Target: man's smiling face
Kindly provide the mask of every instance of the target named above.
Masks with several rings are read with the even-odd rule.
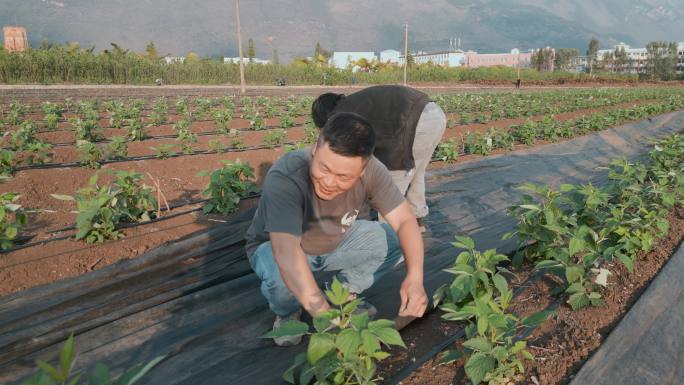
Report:
[[[340,155],[332,151],[326,142],[319,142],[312,150],[312,159],[310,169],[310,175],[316,195],[323,200],[331,200],[350,189],[363,174],[367,162],[361,157],[352,157]]]

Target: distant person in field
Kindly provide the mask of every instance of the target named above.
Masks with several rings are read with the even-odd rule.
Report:
[[[419,224],[421,231],[425,231],[423,218],[427,216],[429,211],[425,196],[425,172],[434,151],[442,137],[446,127],[447,119],[443,111],[436,103],[432,102],[427,94],[411,88],[397,85],[382,85],[369,87],[349,95],[326,93],[319,96],[312,105],[312,118],[317,127],[323,127],[331,115],[340,112],[354,112],[366,118],[373,128],[377,139],[374,155],[389,169],[392,179],[411,206]]]
[[[261,196],[253,221],[246,234],[246,252],[251,266],[261,280],[261,291],[276,316],[275,329],[285,321],[299,318],[303,309],[313,316],[330,308],[329,303],[316,282],[313,272],[326,271],[338,271],[337,278],[355,297],[370,287],[405,257],[407,273],[400,287],[400,316],[422,317],[428,302],[423,283],[423,241],[412,209],[394,183],[388,169],[372,155],[375,148],[375,134],[369,123],[362,117],[353,113],[338,113],[328,118],[313,148],[290,152],[281,157],[269,171],[264,179]],[[359,213],[366,202],[383,215],[387,223],[357,219]],[[299,344],[302,337],[283,337],[274,339],[279,346]],[[361,307],[372,316],[376,309],[363,301]]]

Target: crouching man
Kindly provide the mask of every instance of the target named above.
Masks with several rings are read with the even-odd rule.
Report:
[[[373,129],[365,119],[355,113],[338,113],[329,118],[321,131],[317,142],[313,148],[290,152],[278,160],[268,173],[263,184],[261,198],[252,223],[246,234],[246,250],[251,266],[261,281],[261,291],[276,316],[275,327],[287,320],[299,318],[303,309],[313,316],[329,309],[330,305],[315,280],[314,273],[321,271],[338,271],[337,278],[355,295],[362,293],[405,257],[407,272],[399,291],[401,301],[399,316],[422,317],[428,302],[423,283],[423,265],[424,253],[422,237],[412,209],[394,183],[386,167],[373,156],[375,137]],[[387,224],[357,219],[358,213],[366,202],[385,217]],[[274,341],[280,346],[298,344],[302,337],[282,337]],[[372,305],[362,304],[370,310]]]

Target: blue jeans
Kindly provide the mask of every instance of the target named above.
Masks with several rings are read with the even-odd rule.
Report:
[[[386,224],[363,220],[357,220],[348,231],[345,238],[333,252],[325,255],[313,256],[307,255],[310,268],[315,273],[321,271],[340,271],[337,275],[338,280],[353,293],[361,293],[369,287],[393,267],[403,260],[403,256],[396,233]],[[285,316],[299,309],[300,305],[298,301],[286,286],[282,278],[273,254],[271,241],[260,244],[253,255],[249,257],[250,264],[261,281],[261,292],[268,302],[270,308],[276,315]]]

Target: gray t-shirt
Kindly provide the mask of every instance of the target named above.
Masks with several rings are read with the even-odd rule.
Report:
[[[304,149],[288,153],[279,159],[267,174],[262,187],[262,193],[253,221],[246,234],[246,251],[248,256],[252,255],[260,244],[270,240],[269,232],[280,232],[300,236],[302,248],[307,255],[319,255],[332,253],[344,238],[346,230],[352,226],[359,212],[366,201],[381,214],[385,215],[401,204],[404,198],[394,183],[386,167],[374,157],[370,159],[363,174],[351,189],[328,201],[319,199],[313,189],[309,172],[311,157],[311,149]]]

